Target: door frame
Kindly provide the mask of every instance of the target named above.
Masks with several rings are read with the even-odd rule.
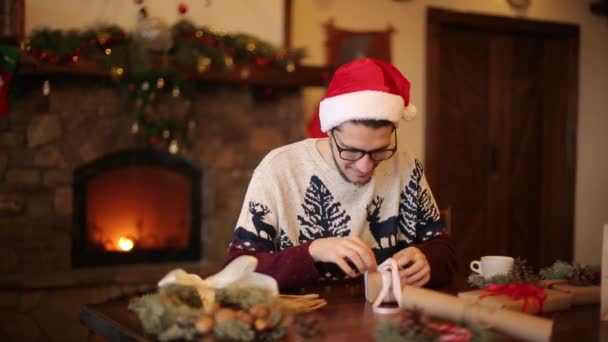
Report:
[[[543,158],[542,162],[543,178],[541,188],[541,203],[540,224],[538,236],[543,238],[539,240],[538,259],[542,265],[550,265],[557,259],[573,260],[573,251],[576,161],[577,117],[578,105],[579,29],[578,25],[544,21],[540,21],[458,12],[441,9],[429,8],[427,14],[426,116],[425,137],[425,158],[428,178],[432,182],[436,173],[432,170],[441,167],[441,151],[434,132],[438,131],[441,119],[440,96],[440,70],[442,30],[446,27],[458,26],[483,31],[539,35],[556,44],[549,43],[546,47],[550,52],[558,43],[562,49],[565,45],[565,69],[562,62],[554,62],[550,57],[543,60],[543,66],[547,71],[543,81],[543,87],[560,87],[554,90],[561,95],[559,99],[543,97],[542,101],[543,129]],[[551,72],[559,69],[562,72]]]

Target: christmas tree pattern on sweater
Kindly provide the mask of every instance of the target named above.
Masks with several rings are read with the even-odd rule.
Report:
[[[298,215],[297,218],[301,225],[299,233],[299,242],[304,243],[308,241],[321,238],[341,236],[342,237],[347,236],[351,233],[347,225],[351,220],[351,218],[342,207],[341,203],[335,200],[333,196],[322,181],[316,176],[312,176],[304,197],[304,202],[302,205],[304,215]]]

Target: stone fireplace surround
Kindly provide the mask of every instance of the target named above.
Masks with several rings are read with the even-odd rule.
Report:
[[[0,282],[0,340],[45,340],[78,341],[86,339],[87,331],[78,323],[78,308],[85,303],[101,302],[111,298],[151,289],[165,272],[178,267],[204,275],[216,271],[220,266],[232,232],[251,173],[263,156],[271,149],[304,138],[305,116],[302,110],[301,97],[298,89],[282,90],[273,100],[258,102],[240,85],[227,86],[199,85],[195,98],[197,111],[196,126],[192,132],[193,144],[183,155],[197,162],[207,170],[201,241],[202,261],[73,269],[70,260],[72,236],[72,173],[75,168],[108,153],[142,146],[138,138],[130,132],[129,109],[113,82],[70,77],[52,79],[50,96],[44,96],[40,90],[41,83],[21,89],[11,101],[11,112],[0,120],[0,242],[3,256],[0,260],[0,271],[4,278]]]

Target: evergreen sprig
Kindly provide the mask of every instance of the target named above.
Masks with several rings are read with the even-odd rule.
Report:
[[[488,285],[493,284],[508,284],[513,282],[513,279],[508,275],[498,274],[491,277],[487,279],[482,276],[478,274],[471,274],[467,279],[467,281],[471,287],[476,288],[482,288]]]
[[[541,279],[551,280],[556,279],[568,279],[572,277],[574,268],[571,264],[561,260],[557,260],[550,267],[542,268],[539,272]]]
[[[156,336],[160,341],[191,340],[212,334],[215,339],[220,340],[243,341],[273,341],[284,337],[288,331],[289,325],[300,321],[292,318],[296,315],[284,301],[267,290],[253,287],[231,287],[215,290],[215,304],[203,304],[197,289],[189,286],[171,285],[161,288],[153,293],[133,298],[130,302],[128,308],[137,314],[146,333]],[[209,330],[200,330],[201,320],[210,320],[214,323]],[[256,308],[266,312],[262,317],[258,310],[257,316],[253,316]],[[263,319],[265,323],[261,326],[255,324],[258,319]],[[314,320],[310,318],[307,322],[316,327]],[[319,328],[314,331],[319,334]]]

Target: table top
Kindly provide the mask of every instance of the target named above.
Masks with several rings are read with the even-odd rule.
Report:
[[[376,326],[389,316],[374,314],[371,305],[365,301],[363,286],[355,284],[343,284],[336,286],[327,286],[314,289],[323,298],[327,300],[328,305],[315,313],[325,333],[323,340],[330,341],[373,341]],[[137,315],[127,309],[129,298],[121,298],[102,303],[84,305],[80,311],[80,320],[92,332],[105,336],[110,340],[131,341],[148,341],[154,339],[150,336],[145,336]],[[601,338],[608,340],[608,322],[599,322],[599,304],[575,306],[568,310],[547,314],[547,318],[554,319],[552,341],[597,341]],[[497,335],[495,340],[504,341],[514,341],[514,339]],[[454,292],[449,289],[444,289],[445,292]],[[314,292],[307,289],[306,293]]]

